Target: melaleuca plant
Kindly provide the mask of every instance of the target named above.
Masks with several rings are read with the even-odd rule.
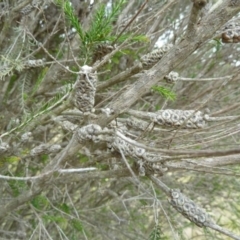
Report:
[[[233,239],[239,239],[239,160],[239,118],[240,114],[239,73],[239,51],[237,43],[239,39],[239,1],[226,0],[222,1],[205,1],[173,0],[169,1],[147,0],[118,1],[108,0],[22,0],[8,1],[0,2],[0,199],[0,239],[89,239],[93,240],[114,239],[124,240],[161,239],[223,239],[225,235]]]
[[[113,31],[113,24],[124,5],[126,1],[124,0],[117,1],[117,3],[112,4],[112,6],[108,8],[106,5],[102,4],[93,15],[91,23],[88,29],[86,31],[79,21],[70,2],[71,1],[55,0],[56,4],[62,8],[65,14],[71,25],[76,31],[80,38],[81,49],[85,56],[85,64],[91,57],[91,55],[94,50],[97,50],[101,44],[111,43],[115,38]]]

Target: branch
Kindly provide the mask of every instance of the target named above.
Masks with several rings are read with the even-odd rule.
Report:
[[[238,13],[240,9],[239,4],[235,6],[231,5],[232,1],[228,0],[223,3],[204,20],[206,21],[202,21],[195,36],[194,41],[191,41],[187,38],[183,40],[180,44],[175,46],[168,52],[166,54],[153,68],[143,73],[141,78],[137,81],[127,90],[123,93],[114,101],[109,104],[109,108],[113,109],[114,114],[106,119],[106,114],[101,114],[96,122],[101,126],[105,126],[114,119],[120,114],[124,112],[129,108],[141,97],[148,92],[150,88],[158,83],[159,79],[163,79],[165,75],[184,62],[184,60],[207,41],[213,37],[215,32],[225,23]]]
[[[100,91],[109,87],[115,84],[128,80],[130,76],[131,76],[137,73],[141,70],[142,70],[142,66],[140,62],[139,64],[137,64],[123,72],[120,73],[115,76],[114,76],[108,80],[104,82],[99,84],[99,86],[97,86],[97,90]]]
[[[23,193],[14,199],[8,202],[4,207],[0,209],[0,219],[5,217],[8,214],[18,207],[33,199],[36,196],[42,192],[46,187],[47,182],[51,182],[51,178],[54,177],[54,172],[58,169],[60,165],[65,163],[65,161],[75,154],[81,146],[78,141],[77,135],[77,131],[72,137],[72,138],[66,148],[62,150],[59,154],[57,154],[54,158],[43,170],[41,174],[40,173],[41,178],[37,178],[32,184],[31,189]]]
[[[200,227],[208,227],[213,229],[236,240],[240,240],[240,237],[221,227],[216,224],[208,215],[203,208],[200,207],[196,205],[194,201],[193,201],[183,194],[180,190],[176,189],[171,189],[167,186],[161,181],[155,177],[150,175],[151,176],[148,176],[157,186],[160,189],[169,197],[170,197],[169,202],[172,207],[173,207],[186,218]]]
[[[123,29],[118,35],[112,44],[113,45],[114,45],[123,33],[132,23],[134,21],[144,8],[145,6],[148,2],[148,0],[144,0],[146,1],[142,4],[137,12],[127,24]]]
[[[128,168],[124,168],[124,169],[111,170],[105,171],[97,171],[80,174],[76,173],[69,174],[60,176],[53,181],[54,184],[61,184],[64,182],[65,184],[70,183],[77,182],[94,180],[98,180],[108,178],[116,178],[131,177],[132,175]]]
[[[196,38],[197,25],[200,15],[202,8],[207,4],[208,0],[192,0],[193,3],[191,11],[189,20],[187,29],[186,36],[190,41],[194,40],[195,36]]]
[[[232,78],[232,76],[224,76],[226,77],[222,77],[206,78],[188,78],[180,77],[176,80],[181,81],[188,81],[195,82],[208,81],[206,82],[211,81],[217,81],[224,80],[228,80]]]
[[[223,228],[216,224],[209,224],[209,225],[208,227],[213,229],[227,236],[231,237],[231,238],[236,240],[240,240],[240,236],[238,236],[234,234],[226,229]]]
[[[236,155],[227,156],[223,156],[211,158],[207,158],[200,160],[191,160],[191,165],[189,161],[188,162],[182,161],[177,163],[171,163],[169,162],[165,163],[165,166],[171,169],[172,168],[177,168],[179,169],[192,166],[191,167],[194,169],[197,169],[204,166],[209,168],[210,167],[214,168],[215,167],[225,166],[232,165],[238,165],[240,162],[240,154],[234,154]],[[191,159],[187,159],[185,160],[189,160]]]
[[[98,169],[94,167],[90,167],[88,168],[72,169],[61,169],[54,171],[50,172],[47,174],[37,176],[29,177],[14,177],[2,175],[0,175],[0,179],[8,180],[25,181],[30,181],[46,177],[48,174],[57,173],[63,173],[67,174],[76,173],[83,173],[85,172],[97,170]]]
[[[228,150],[218,150],[220,151],[214,150],[198,150],[200,151],[193,150],[195,151],[188,150],[184,151],[176,150],[171,149],[169,150],[162,149],[149,147],[132,139],[125,136],[125,135],[118,131],[116,131],[116,135],[131,145],[156,153],[163,153],[169,156],[174,156],[182,158],[191,158],[208,157],[227,156],[236,154],[240,153],[240,149],[239,148]],[[153,159],[154,160],[147,160],[150,162],[159,162],[159,158],[157,161]],[[161,158],[161,157],[162,156],[158,157]]]
[[[56,102],[52,105],[48,107],[48,108],[41,111],[37,113],[19,125],[14,128],[13,127],[10,131],[3,133],[4,134],[0,135],[0,138],[2,138],[9,135],[14,132],[20,129],[25,126],[29,123],[33,121],[33,120],[46,113],[48,113],[61,103],[69,96],[69,93],[67,93]],[[45,118],[48,116],[44,115],[44,119]],[[39,122],[35,123],[38,124],[39,124]],[[52,115],[52,112],[51,113]]]
[[[56,184],[64,184],[83,181],[88,181],[93,179],[95,180],[109,178],[123,177],[127,177],[131,176],[131,174],[128,169],[121,169],[117,170],[101,171],[94,172],[90,172],[81,174],[77,173],[73,173],[65,175],[57,176],[57,178],[53,178],[53,172],[41,176],[36,183],[32,185],[31,189],[23,193],[14,199],[8,202],[4,207],[0,209],[0,219],[5,218],[7,214],[11,213],[13,211],[17,208],[31,200],[36,196],[40,194],[43,190],[51,186],[49,185],[53,183]],[[23,180],[21,179],[16,179],[19,180]]]

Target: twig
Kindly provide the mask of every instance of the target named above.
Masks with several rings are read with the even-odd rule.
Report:
[[[19,3],[15,6],[17,7],[14,7],[12,11],[14,12],[18,12],[20,10],[32,1],[33,0],[24,0],[26,1],[17,2]]]
[[[194,82],[209,81],[218,81],[223,80],[230,79],[234,76],[226,76],[224,77],[207,78],[188,78],[180,77],[179,76],[178,81],[189,81]]]
[[[216,224],[209,224],[208,227],[213,229],[227,236],[231,237],[231,238],[236,240],[240,240],[240,236],[238,236],[234,234],[226,229],[223,228]]]
[[[181,151],[170,149],[172,150],[167,150],[156,148],[149,147],[143,144],[133,140],[125,136],[121,133],[118,131],[116,132],[117,136],[121,138],[129,143],[141,148],[157,153],[163,153],[170,156],[177,156],[181,155],[185,157],[189,156],[189,158],[198,157],[213,157],[222,156],[233,155],[239,153],[240,153],[240,149],[239,148],[228,150],[208,150],[190,151],[192,150]],[[153,159],[151,162],[155,162]]]
[[[141,12],[144,8],[145,6],[148,2],[148,0],[145,0],[145,1],[140,7],[138,11],[132,18],[129,22],[118,35],[114,41],[113,41],[112,45],[114,45],[123,33],[132,23]]]
[[[170,193],[171,189],[156,177],[155,177],[152,175],[148,175],[148,176],[158,187],[159,188],[168,196],[170,196]]]
[[[23,127],[27,124],[41,115],[54,109],[57,105],[61,103],[68,97],[69,93],[66,94],[60,99],[55,103],[48,108],[43,110],[43,111],[38,112],[38,113],[31,117],[27,120],[16,127],[7,132],[6,132],[1,135],[0,134],[0,138],[2,138],[9,135],[17,130],[21,129]]]
[[[110,59],[113,55],[117,53],[120,49],[122,49],[123,46],[127,43],[128,39],[126,39],[122,44],[117,47],[111,52],[105,56],[104,57],[101,61],[97,61],[93,66],[92,70],[93,72],[97,70],[101,67],[105,65]]]
[[[128,69],[123,72],[120,73],[115,76],[114,76],[108,80],[102,83],[97,86],[97,90],[99,91],[107,88],[115,84],[128,80],[129,77],[137,73],[142,70],[142,66],[141,63],[139,63]]]
[[[119,148],[119,150],[121,154],[123,160],[129,171],[136,181],[137,177],[133,171],[131,167],[125,157],[123,152],[121,148]]]
[[[240,240],[240,237],[223,228],[219,226],[211,220],[206,220],[202,226],[200,227],[208,227],[213,229],[225,235],[237,240]],[[171,189],[167,186],[161,181],[157,178],[151,175],[148,175],[148,176],[157,186],[159,188],[168,196],[171,197]],[[185,213],[182,215],[186,217],[184,214],[188,213],[189,212],[183,212]],[[204,209],[200,210],[204,213],[205,211]],[[193,222],[197,225],[198,225],[197,223],[191,220],[191,222]],[[190,221],[189,217],[187,217],[188,218]],[[190,215],[186,215],[188,216]]]
[[[97,170],[98,169],[94,167],[90,167],[88,168],[72,169],[61,169],[47,173],[46,173],[43,175],[36,176],[30,177],[14,177],[2,175],[0,173],[0,179],[8,180],[25,181],[29,181],[38,179],[43,177],[48,174],[55,172],[56,173],[63,173],[67,174],[74,173],[83,173],[85,172]]]
[[[75,72],[69,69],[69,67],[66,67],[53,56],[49,53],[49,51],[45,48],[43,44],[38,41],[37,40],[33,35],[31,32],[27,31],[27,33],[38,45],[39,46],[40,46],[47,55],[58,64],[64,69],[69,72],[74,74],[78,74],[80,72]]]

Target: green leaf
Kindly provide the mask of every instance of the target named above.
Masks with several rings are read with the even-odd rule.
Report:
[[[152,89],[156,92],[158,93],[165,98],[173,101],[176,99],[176,94],[169,89],[165,87],[161,86],[153,86]]]
[[[113,5],[112,9],[109,11],[107,11],[106,7],[107,6],[102,4],[97,11],[93,17],[92,25],[91,25],[89,30],[87,31],[86,35],[90,44],[102,42],[110,41],[114,39],[116,37],[111,36],[111,34],[113,27],[113,22],[114,22],[121,11],[122,8],[125,3],[125,0],[119,0],[121,1],[117,1],[117,3]]]
[[[15,197],[16,197],[22,193],[23,191],[27,189],[27,187],[26,183],[22,181],[11,180],[8,182],[10,187],[12,191],[12,195]]]
[[[43,216],[43,218],[45,221],[46,222],[55,222],[62,225],[62,226],[66,226],[68,221],[67,220],[66,218],[61,216],[62,215],[53,215],[47,214]]]
[[[167,239],[162,232],[160,226],[158,225],[156,225],[152,231],[149,237],[149,240],[167,240]]]
[[[85,36],[84,31],[81,25],[80,25],[79,21],[77,17],[74,13],[74,11],[71,4],[69,0],[64,1],[62,0],[55,0],[56,4],[63,8],[64,13],[65,13],[68,20],[70,21],[72,25],[76,30],[79,36],[82,41],[82,42],[84,46],[86,42],[85,40]]]
[[[31,203],[36,209],[37,209],[41,210],[45,208],[49,205],[48,200],[45,196],[41,195],[37,196],[31,201]]]
[[[66,203],[62,203],[64,204],[59,205],[59,208],[64,212],[68,214],[70,214],[71,210],[71,209]]]
[[[45,75],[47,74],[48,68],[49,67],[45,67],[39,74],[35,84],[34,85],[33,90],[32,88],[31,96],[35,96],[34,95],[38,89],[40,85],[44,79]]]
[[[125,33],[127,34],[123,34],[118,38],[118,42],[120,42],[120,43],[126,40],[127,39],[131,40],[129,41],[132,42],[142,42],[146,43],[150,42],[149,36],[148,38],[146,35],[135,35],[135,36],[131,34],[129,34]],[[112,40],[114,40],[113,38]]]
[[[6,157],[6,162],[13,164],[13,163],[17,163],[22,159],[20,157],[14,156],[8,156],[10,157]]]
[[[81,222],[79,222],[81,221],[77,219],[73,219],[71,222],[73,227],[75,227],[73,228],[80,232],[83,232],[83,227]]]
[[[49,155],[47,154],[42,154],[41,156],[41,160],[44,164],[45,163],[48,161],[49,157]]]

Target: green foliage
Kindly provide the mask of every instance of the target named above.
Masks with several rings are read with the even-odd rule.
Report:
[[[7,87],[7,90],[4,96],[4,100],[6,100],[7,99],[10,92],[13,88],[14,87],[17,80],[17,75],[15,74],[14,73],[11,77]]]
[[[114,19],[114,15],[113,13],[117,13],[117,11],[114,11],[116,9],[113,9],[113,12],[110,15],[106,14],[104,5],[102,5],[96,13],[93,19],[93,22],[88,32],[86,32],[86,35],[89,43],[100,42],[102,42],[110,39],[108,38],[112,30],[112,24],[111,24]]]
[[[56,4],[60,6],[63,10],[66,15],[67,19],[71,22],[72,26],[75,28],[81,39],[83,44],[85,45],[86,41],[85,40],[85,36],[84,31],[78,20],[77,16],[75,15],[71,4],[70,1],[66,0],[67,1],[61,0],[55,0]]]
[[[10,156],[6,156],[0,157],[0,168],[1,168],[9,164],[13,165],[17,165],[21,159],[21,158],[17,156],[12,155]]]
[[[217,39],[213,39],[213,42],[212,40],[215,49],[217,53],[218,52],[222,49],[222,44],[220,40],[216,38]]]
[[[158,93],[163,97],[172,101],[174,101],[176,98],[176,94],[169,89],[165,87],[161,86],[153,86],[152,89],[156,92]]]
[[[41,210],[45,209],[49,204],[47,198],[45,196],[41,195],[37,196],[31,201],[31,203],[36,209]]]
[[[43,220],[47,223],[56,223],[62,227],[65,228],[68,224],[68,222],[66,218],[58,214],[56,215],[47,214],[43,215]]]
[[[131,42],[142,42],[147,43],[151,40],[145,35],[134,35],[127,33],[125,33],[118,37],[117,41],[121,43],[122,42],[128,39]],[[115,38],[116,37],[111,38],[110,36],[109,39],[109,40],[113,40],[114,42]]]
[[[116,3],[113,7],[110,12],[106,12],[106,7],[105,5],[101,5],[99,9],[98,9],[93,17],[93,20],[91,25],[90,26],[89,30],[85,31],[79,22],[78,18],[77,17],[74,13],[74,11],[70,2],[68,1],[59,0],[55,0],[56,4],[62,7],[63,10],[71,24],[76,30],[81,40],[82,45],[84,51],[89,51],[89,47],[90,48],[94,47],[95,44],[101,42],[105,42],[114,38],[111,34],[113,27],[112,25],[114,21],[117,17],[121,10],[125,2],[125,0],[121,0]]]
[[[5,133],[5,135],[8,135],[23,128],[25,126],[32,121],[37,119],[39,117],[51,111],[53,108],[62,103],[65,98],[65,96],[69,93],[70,89],[66,89],[66,92],[57,94],[47,102],[40,106],[36,111],[25,115],[23,118],[22,122],[17,126],[11,129],[9,132]]]
[[[16,69],[17,71],[21,71],[24,67],[21,61],[20,60],[10,59],[2,55],[0,57],[1,57],[1,61],[0,62],[2,66],[4,66],[5,67],[1,69],[0,76],[0,81],[2,81],[6,76],[10,76],[12,75],[14,70]]]
[[[85,156],[87,155],[79,154],[78,158],[79,156],[79,160],[81,163],[85,163],[89,161],[89,157]]]
[[[93,18],[92,24],[90,28],[86,33],[87,41],[88,39],[89,44],[93,44],[99,42],[107,42],[105,41],[113,40],[114,36],[111,35],[113,28],[113,23],[116,19],[122,8],[125,2],[125,0],[121,0],[114,4],[114,5],[110,12],[105,11],[107,10],[105,5],[101,5],[100,7]]]
[[[159,225],[155,225],[155,226],[151,233],[149,237],[149,240],[167,240],[166,236],[163,235],[165,234],[163,234],[161,229]]]
[[[32,90],[31,94],[32,98],[36,92],[41,84],[48,70],[48,69],[46,66],[39,74],[37,79],[34,85]]]
[[[47,163],[48,159],[49,159],[49,155],[47,154],[42,154],[41,156],[41,160],[43,163]]]
[[[79,232],[83,232],[83,227],[81,221],[77,219],[72,219],[71,223],[74,229],[78,231]]]
[[[66,15],[66,18],[70,21],[71,25],[75,28],[81,40],[81,46],[82,52],[85,56],[87,60],[89,58],[92,52],[98,44],[109,42],[114,42],[116,37],[118,42],[122,42],[128,39],[134,42],[148,42],[149,40],[145,35],[139,35],[133,36],[130,34],[123,34],[118,38],[113,33],[113,24],[120,12],[124,5],[126,1],[124,0],[117,1],[117,3],[113,4],[111,10],[106,9],[106,5],[102,4],[93,16],[92,22],[91,23],[89,29],[85,31],[79,22],[78,18],[74,13],[71,3],[68,1],[59,0],[55,0],[56,4],[61,7]]]
[[[11,189],[13,196],[16,197],[22,193],[23,191],[27,189],[27,187],[26,183],[22,181],[10,180],[9,183],[9,185]]]
[[[64,212],[68,214],[70,214],[71,210],[71,209],[66,203],[62,203],[64,204],[61,204],[58,206],[59,208],[60,209]]]
[[[103,170],[101,171],[108,170],[109,169],[109,165],[108,164],[98,163],[97,164],[97,168]]]

